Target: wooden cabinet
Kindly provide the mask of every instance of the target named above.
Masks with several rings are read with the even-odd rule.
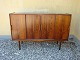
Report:
[[[12,40],[16,40],[19,41],[19,49],[20,47],[20,42],[23,41],[56,41],[60,42],[61,45],[61,42],[68,40],[69,33],[70,27],[71,18],[71,14],[23,14],[15,13],[11,13],[10,16],[10,20],[11,30]]]

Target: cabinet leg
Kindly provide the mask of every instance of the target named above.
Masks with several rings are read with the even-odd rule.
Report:
[[[23,41],[21,41],[21,44],[23,44]]]
[[[58,40],[57,43],[58,45]]]
[[[59,42],[59,51],[61,48],[61,42]]]
[[[20,51],[21,49],[20,40],[19,42],[18,40],[18,45]]]

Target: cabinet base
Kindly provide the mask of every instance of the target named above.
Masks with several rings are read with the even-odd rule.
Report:
[[[23,43],[23,41],[18,41],[18,47],[20,51],[21,49],[21,43]],[[59,41],[59,42],[57,40],[57,45],[59,43],[59,51],[61,48],[61,43],[63,43]]]

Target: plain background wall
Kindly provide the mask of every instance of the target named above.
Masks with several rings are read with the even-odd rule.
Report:
[[[70,34],[72,34],[79,38],[80,40],[80,14],[79,16],[80,12],[80,7],[79,9],[80,3],[79,5],[80,0],[57,0],[59,1],[55,0],[0,0],[0,35],[10,35],[10,24],[9,17],[9,13],[16,12],[25,12],[29,10],[29,9],[32,10],[38,10],[36,9],[41,10],[47,9],[49,11],[47,12],[54,13],[65,13],[63,14],[67,13],[72,14],[72,19],[71,23]]]

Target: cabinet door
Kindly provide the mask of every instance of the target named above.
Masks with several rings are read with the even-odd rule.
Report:
[[[46,38],[50,39],[54,39],[54,31],[55,19],[55,15],[42,15],[41,22],[41,38],[46,39]]]
[[[71,15],[64,15],[63,18],[63,22],[62,35],[62,39],[68,39],[70,27],[71,17]]]
[[[12,14],[10,15],[11,27],[12,38],[13,40],[18,39],[26,39],[26,30],[25,19],[25,15],[22,15]]]
[[[27,39],[34,39],[32,38],[36,39],[39,39],[40,37],[40,16],[38,15],[26,15],[26,20],[27,32]]]
[[[47,37],[47,19],[46,21],[47,17],[46,15],[41,15],[41,39],[46,39]]]
[[[55,26],[55,39],[61,39],[62,35],[62,29],[63,19],[63,15],[56,15]]]

